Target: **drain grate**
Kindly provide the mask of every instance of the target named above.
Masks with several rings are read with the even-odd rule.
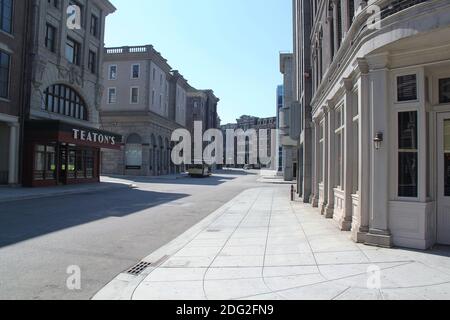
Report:
[[[221,230],[215,229],[208,229],[207,232],[210,233],[217,233],[221,232]]]
[[[152,265],[152,263],[144,262],[142,261],[128,270],[127,273],[135,276],[139,275],[147,268]]]

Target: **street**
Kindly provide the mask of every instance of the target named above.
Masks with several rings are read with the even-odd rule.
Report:
[[[166,244],[200,221],[212,212],[245,190],[263,185],[257,183],[258,176],[256,172],[222,171],[209,178],[203,179],[185,177],[177,179],[173,178],[161,179],[141,178],[130,181],[137,186],[133,189],[105,191],[100,194],[83,194],[6,203],[0,205],[0,299],[89,299],[118,274],[133,266],[144,257]],[[78,266],[81,270],[81,290],[69,290],[66,285],[69,275],[66,270],[71,266]]]

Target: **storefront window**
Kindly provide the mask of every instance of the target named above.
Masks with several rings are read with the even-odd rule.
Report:
[[[48,180],[54,180],[56,177],[56,150],[54,146],[47,146],[46,149],[46,164],[45,179]]]
[[[76,151],[72,150],[70,150],[68,154],[68,165],[67,176],[69,179],[73,179],[75,178],[76,160]]]
[[[81,179],[85,178],[85,164],[84,166],[85,160],[82,153],[85,153],[81,150],[77,150],[76,155],[76,176]]]
[[[399,128],[399,186],[398,191],[399,197],[418,197],[418,127],[417,112],[413,112],[402,112],[398,114]]]
[[[136,134],[133,134],[128,137],[126,144],[125,152],[126,154],[126,167],[129,169],[140,169],[142,165],[142,141],[140,136]]]
[[[54,146],[36,145],[35,148],[35,153],[34,157],[35,161],[34,166],[34,172],[33,176],[34,180],[54,180],[56,177],[56,150]]]
[[[44,180],[45,158],[45,146],[43,145],[36,145],[35,150],[35,155],[34,176],[34,180]]]
[[[93,178],[94,172],[94,155],[92,151],[85,151],[86,165],[86,178],[91,179],[89,178]]]

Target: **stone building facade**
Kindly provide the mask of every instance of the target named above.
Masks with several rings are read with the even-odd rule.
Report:
[[[299,124],[297,120],[299,108],[294,103],[294,63],[293,54],[283,53],[280,56],[280,71],[283,76],[283,105],[279,113],[279,129],[280,141],[282,149],[282,162],[284,181],[293,181],[297,178],[298,168]]]
[[[99,156],[101,148],[116,148],[121,138],[99,130],[99,111],[103,90],[101,64],[103,57],[105,22],[106,17],[117,9],[107,0],[56,0],[52,1],[38,0],[30,0],[30,43],[27,53],[31,60],[31,70],[30,81],[26,82],[29,87],[29,104],[26,116],[23,150],[23,183],[28,186],[45,186],[99,181]]]
[[[277,170],[278,164],[278,156],[277,141],[278,137],[275,135],[277,127],[277,117],[261,118],[247,115],[243,115],[233,123],[225,124],[220,127],[224,138],[224,165],[227,167],[238,168],[242,168],[246,165],[255,165],[252,160],[251,150],[257,150],[253,156],[258,157],[256,167],[258,168],[262,167]],[[228,141],[227,130],[232,130],[235,134],[239,131],[247,134],[254,130],[257,141],[254,141],[251,136],[247,136],[241,142],[235,135],[233,141]],[[259,156],[260,155],[259,148],[261,146],[267,146],[268,149],[266,155],[269,159],[270,163],[261,163]],[[260,136],[260,130],[265,130],[268,134],[265,136]],[[256,143],[256,149],[253,149],[251,143]],[[229,150],[227,151],[229,148],[233,148],[233,156]]]
[[[220,124],[218,113],[218,104],[220,100],[219,98],[215,96],[214,91],[209,89],[207,90],[199,90],[192,88],[187,92],[187,119],[188,129],[192,134],[194,129],[193,124],[197,121],[202,122],[203,126],[203,132],[204,132],[210,129],[219,128]]]
[[[25,1],[0,0],[1,13],[0,18],[0,185],[16,185],[20,183],[20,142],[22,138],[23,124],[23,117],[25,112],[26,98],[28,89],[24,84],[27,78],[25,73],[27,59],[26,51],[28,47],[28,38],[30,23],[30,1]]]
[[[450,244],[450,158],[449,154],[450,136],[450,3],[446,0],[392,0],[322,0],[314,1],[294,0],[294,46],[297,59],[296,67],[297,79],[308,79],[296,82],[297,98],[306,96],[299,93],[311,86],[311,121],[306,120],[306,125],[311,125],[312,160],[311,201],[326,218],[334,219],[342,230],[351,230],[355,241],[378,246],[400,246],[423,249],[439,244]],[[311,47],[310,54],[301,48]],[[310,27],[310,32],[301,33]]]
[[[120,152],[112,151],[104,151],[102,155],[103,173],[108,174],[144,176],[155,176],[180,172],[181,168],[173,165],[171,159],[171,135],[175,129],[186,128],[187,122],[186,116],[188,92],[191,88],[182,75],[172,69],[165,58],[150,45],[145,46],[112,48],[105,49],[104,73],[105,83],[105,94],[102,101],[101,112],[101,121],[103,129],[115,132],[124,137],[124,144]]]

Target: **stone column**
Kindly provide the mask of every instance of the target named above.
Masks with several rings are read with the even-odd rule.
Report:
[[[319,181],[320,172],[320,166],[318,162],[320,160],[319,155],[320,141],[319,143],[320,135],[320,124],[317,118],[313,122],[313,135],[314,139],[313,144],[313,158],[314,156],[313,165],[314,163],[313,172],[312,187],[313,193],[311,201],[311,205],[314,207],[318,207],[319,201],[319,183],[322,181]]]
[[[345,90],[344,107],[343,111],[344,113],[345,128],[344,133],[344,147],[343,151],[344,171],[343,173],[344,177],[344,213],[339,222],[341,230],[346,231],[350,231],[351,229],[353,213],[352,195],[353,191],[353,177],[354,173],[353,162],[353,114],[353,99],[352,94],[353,84],[352,79],[343,79],[343,85]]]
[[[372,143],[370,135],[369,90],[369,71],[367,63],[364,59],[358,59],[357,63],[360,74],[360,78],[358,82],[358,92],[359,134],[359,181],[359,209],[357,215],[353,217],[352,234],[353,241],[360,242],[366,242],[366,235],[369,231],[370,201],[370,155]]]
[[[19,149],[19,123],[7,123],[10,129],[9,142],[9,158],[8,167],[9,165],[8,172],[8,184],[12,185],[16,185],[19,183],[18,178],[18,163],[19,157],[18,153]]]
[[[392,238],[390,233],[388,224],[389,218],[388,214],[389,188],[389,148],[390,144],[389,133],[389,97],[390,93],[388,89],[389,83],[388,56],[383,55],[375,58],[370,64],[371,68],[370,75],[370,103],[371,135],[372,139],[378,132],[383,133],[384,140],[379,150],[375,150],[373,141],[370,142],[371,148],[371,186],[370,191],[371,195],[370,210],[370,227],[369,232],[366,237],[366,242],[369,244],[387,247],[392,246]]]
[[[327,169],[326,173],[328,177],[327,178],[327,183],[324,185],[327,190],[327,205],[324,214],[326,218],[333,218],[334,212],[334,204],[335,172],[336,161],[335,160],[335,130],[334,126],[335,122],[335,114],[334,105],[330,102],[328,102],[328,109],[327,134],[327,153],[328,157]]]

